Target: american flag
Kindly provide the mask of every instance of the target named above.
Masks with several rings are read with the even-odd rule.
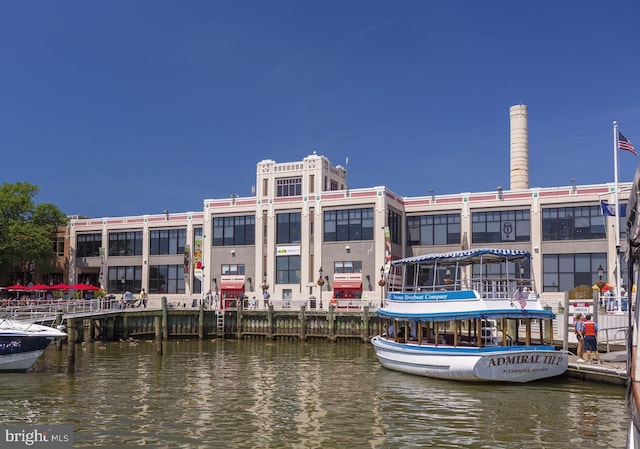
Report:
[[[525,296],[521,291],[519,287],[514,293],[513,298],[515,300],[517,300],[520,305],[523,311],[526,307],[527,301]]]
[[[638,153],[634,147],[628,139],[620,132],[619,133],[619,139],[618,146],[619,144],[619,149],[628,151],[632,153],[637,157]]]

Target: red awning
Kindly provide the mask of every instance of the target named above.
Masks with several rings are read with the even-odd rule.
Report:
[[[335,281],[333,286],[333,290],[362,290],[362,283],[359,281]]]
[[[222,290],[233,290],[235,291],[240,290],[244,290],[244,282],[240,281],[236,281],[234,282],[222,282],[220,286],[221,291]]]

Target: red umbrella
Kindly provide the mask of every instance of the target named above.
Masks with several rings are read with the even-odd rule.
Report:
[[[92,285],[84,284],[76,284],[69,286],[69,290],[70,289],[82,291],[95,291],[100,290],[100,288]]]
[[[7,289],[5,290],[12,291],[26,291],[30,288],[29,287],[21,285],[22,284],[15,284],[5,288]]]
[[[51,285],[51,290],[69,290],[70,288],[70,286],[66,284],[62,283],[58,284],[56,284],[52,286]]]
[[[42,291],[49,290],[50,288],[50,286],[43,284],[39,283],[27,288],[27,290],[32,291]]]

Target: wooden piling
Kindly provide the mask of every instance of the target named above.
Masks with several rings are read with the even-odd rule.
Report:
[[[267,332],[267,337],[268,339],[272,339],[274,338],[273,319],[273,305],[269,304],[268,314],[267,319],[267,327],[268,325]]]
[[[336,320],[335,313],[335,309],[333,304],[329,304],[327,319],[329,328],[329,333],[328,337],[329,341],[335,342],[337,340],[335,320]]]
[[[163,296],[161,299],[162,321],[162,331],[164,341],[169,339],[169,331],[167,311],[167,298]]]
[[[154,316],[154,329],[155,337],[154,342],[155,340],[156,351],[159,355],[163,354],[162,338],[163,334],[162,329],[162,316]]]
[[[75,362],[76,330],[75,326],[76,326],[75,318],[68,318],[67,323],[67,336],[68,342],[67,365],[67,372],[72,373],[75,371]]]
[[[123,329],[122,338],[126,340],[127,339],[129,338],[129,317],[127,313],[123,313]]]
[[[306,328],[306,319],[305,317],[306,305],[301,305],[300,310],[298,316],[299,340],[305,340],[306,338],[305,332]]]
[[[362,320],[361,327],[362,325],[361,330],[362,342],[364,343],[369,341],[369,322],[370,318],[369,311],[369,307],[364,305],[363,310]]]
[[[83,342],[90,343],[92,343],[94,339],[93,324],[93,320],[91,318],[83,320]]]
[[[198,339],[203,340],[205,336],[205,330],[204,309],[204,301],[200,301],[199,313],[198,320]]]

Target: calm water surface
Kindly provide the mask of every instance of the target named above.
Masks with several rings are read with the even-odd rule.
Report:
[[[378,366],[371,344],[250,340],[218,340],[214,341],[172,341],[164,344],[164,356],[158,356],[152,342],[97,344],[77,347],[75,374],[67,374],[66,345],[61,352],[52,346],[27,374],[0,373],[0,416],[3,423],[74,424],[75,447],[129,448],[143,446],[154,448],[551,448],[624,448],[627,423],[624,388],[564,379],[542,381],[525,385],[473,384],[427,379],[386,370]]]

